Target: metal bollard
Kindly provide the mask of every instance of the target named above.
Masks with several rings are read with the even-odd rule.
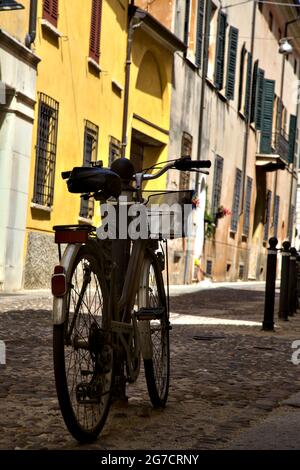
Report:
[[[297,283],[296,276],[296,264],[297,252],[295,248],[291,248],[290,250],[291,256],[290,255],[289,270],[288,295],[288,300],[289,316],[293,316],[296,311],[296,285],[297,287],[296,281]]]
[[[276,278],[277,256],[277,251],[276,247],[278,243],[277,239],[272,237],[269,241],[268,255],[267,260],[266,285],[265,294],[265,299],[264,318],[262,328],[265,331],[274,331],[274,314],[275,296]]]
[[[285,241],[283,244],[282,259],[281,275],[280,292],[279,318],[288,321],[288,316],[289,312],[288,305],[288,288],[289,270],[290,250],[290,246],[291,246],[289,241]]]

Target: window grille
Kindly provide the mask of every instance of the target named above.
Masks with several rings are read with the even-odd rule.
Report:
[[[59,103],[43,93],[39,93],[39,102],[38,125],[37,136],[35,173],[34,188],[33,202],[41,206],[53,206],[55,173],[55,169],[57,146],[58,119]]]
[[[89,121],[85,121],[84,143],[84,147],[83,166],[90,167],[91,163],[97,161],[98,139],[99,129],[96,125]],[[94,200],[92,199],[85,200],[84,198],[81,198],[80,217],[92,219],[94,214]]]
[[[211,276],[212,274],[212,260],[207,260],[206,265],[206,275]]]

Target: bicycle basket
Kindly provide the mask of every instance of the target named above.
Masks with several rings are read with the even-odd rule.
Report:
[[[158,239],[167,239],[182,238],[191,235],[191,221],[193,190],[183,190],[181,191],[143,191],[143,196],[146,201],[147,215],[149,234],[149,238]]]

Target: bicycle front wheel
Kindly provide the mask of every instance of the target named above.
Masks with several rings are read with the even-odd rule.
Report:
[[[166,298],[161,269],[156,257],[154,256],[145,258],[143,266],[141,279],[138,297],[139,309],[142,313],[144,307],[145,316],[143,320],[143,314],[140,315],[139,328],[141,339],[141,348],[144,360],[144,364],[145,374],[149,396],[154,407],[164,407],[167,401],[169,385],[170,365],[169,338],[169,323]]]
[[[62,414],[66,425],[73,437],[81,442],[89,442],[96,439],[105,423],[109,409],[113,377],[113,356],[108,326],[108,293],[106,284],[100,268],[99,259],[92,247],[88,245],[81,246],[75,260],[67,269],[68,289],[64,303],[64,310],[65,322],[60,325],[54,325],[53,347],[55,379],[58,398]]]

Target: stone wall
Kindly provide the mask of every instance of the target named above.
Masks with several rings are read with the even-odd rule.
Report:
[[[34,232],[30,232],[28,236],[27,252],[24,273],[24,288],[29,289],[50,288],[51,276],[52,275],[54,266],[58,263],[58,254],[57,247],[54,242],[54,236],[49,234]]]

